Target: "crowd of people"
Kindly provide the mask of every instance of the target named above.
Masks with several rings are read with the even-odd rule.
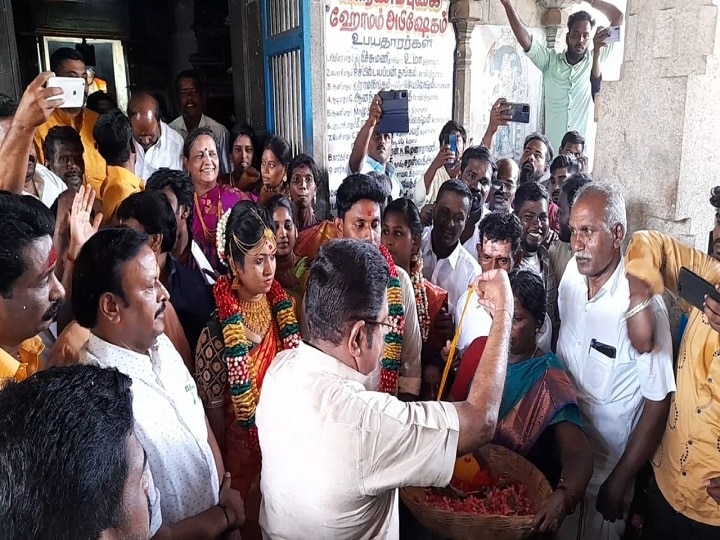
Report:
[[[546,76],[546,132],[528,135],[518,160],[493,156],[493,136],[509,119],[507,101],[498,99],[480,146],[469,146],[466,129],[452,120],[439,132],[440,150],[410,198],[404,198],[392,162],[392,135],[378,131],[383,101],[376,95],[354,144],[332,216],[320,209],[327,191],[319,165],[277,134],[260,141],[250,125],[229,129],[204,114],[206,96],[201,75],[183,71],[175,81],[181,116],[167,124],[152,93],[134,92],[125,111],[62,108],[61,90],[44,86],[51,73],[39,74],[17,103],[0,99],[0,455],[0,537],[10,539],[431,538],[398,499],[399,486],[447,486],[457,457],[493,441],[527,458],[546,476],[554,491],[536,508],[533,531],[559,538],[592,540],[717,538],[720,533],[720,402],[717,397],[720,303],[707,296],[702,310],[688,305],[679,353],[675,356],[664,292],[678,293],[679,270],[686,267],[713,284],[720,284],[720,262],[662,233],[643,231],[628,236],[625,202],[620,188],[591,177],[581,109],[587,112],[600,75],[588,47],[595,21],[584,11],[570,17],[566,54],[551,53],[526,30],[508,0],[501,0],[520,44]],[[62,48],[52,53],[51,70],[59,76],[84,77],[88,69],[78,51]],[[590,2],[619,24],[623,14],[602,0]],[[595,32],[595,51],[601,50],[607,31]],[[440,382],[450,360],[448,384]]]

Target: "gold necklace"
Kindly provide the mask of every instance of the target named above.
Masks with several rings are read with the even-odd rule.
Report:
[[[263,337],[268,330],[272,321],[272,315],[271,308],[266,296],[264,294],[260,301],[254,302],[239,300],[240,309],[244,323],[247,329],[259,336]]]

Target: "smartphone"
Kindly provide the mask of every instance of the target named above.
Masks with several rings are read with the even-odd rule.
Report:
[[[407,90],[391,90],[389,91],[380,91],[378,94],[382,101],[382,115],[377,126],[378,133],[409,133],[409,98]]]
[[[620,26],[612,26],[608,28],[609,34],[605,42],[606,44],[615,43],[620,41]]]
[[[85,79],[74,77],[50,77],[47,82],[47,87],[57,87],[62,89],[64,93],[59,96],[53,97],[58,100],[61,96],[65,101],[59,108],[82,108],[85,100]]]
[[[443,142],[444,145],[448,147],[453,154],[455,154],[455,160],[451,163],[445,165],[445,168],[448,169],[454,167],[457,163],[457,133],[450,133]]]
[[[511,115],[510,122],[519,123],[530,124],[530,105],[526,103],[512,103],[508,102],[504,104],[511,107],[507,114]]]
[[[679,296],[701,311],[705,310],[703,306],[706,294],[720,303],[720,294],[715,290],[715,286],[688,269],[684,267],[679,271],[678,290]]]

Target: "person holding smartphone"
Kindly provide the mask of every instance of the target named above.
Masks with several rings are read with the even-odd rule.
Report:
[[[435,158],[428,168],[422,180],[415,183],[414,201],[420,209],[425,205],[434,203],[441,185],[448,180],[459,178],[461,173],[460,169],[462,155],[467,143],[467,134],[465,128],[457,122],[451,120],[444,125],[439,135],[440,149]]]
[[[684,293],[680,286],[680,275],[683,268],[692,271],[707,291],[703,306],[682,305],[688,320],[678,355],[677,388],[671,407],[672,415],[663,429],[661,444],[652,459],[655,481],[648,492],[649,506],[643,529],[644,538],[656,540],[715,539],[720,537],[720,458],[719,449],[720,401],[718,389],[720,382],[720,363],[717,356],[720,345],[720,303],[712,297],[710,291],[720,291],[720,264],[712,257],[683,244],[670,236],[654,231],[641,231],[633,234],[625,256],[625,266],[631,285],[630,292],[640,298],[668,291],[681,297],[694,295],[692,289]],[[653,331],[648,325],[646,332]]]
[[[595,21],[591,14],[585,11],[579,11],[571,15],[568,20],[568,32],[566,38],[567,49],[563,52],[554,51],[539,40],[533,38],[529,30],[520,19],[511,0],[499,0],[505,9],[511,27],[516,38],[528,57],[543,73],[543,80],[545,99],[545,132],[555,147],[559,147],[563,135],[569,130],[576,130],[587,138],[591,135],[588,129],[592,120],[592,97],[590,76],[593,60],[590,48]],[[606,0],[589,0],[590,5],[608,18],[612,27],[616,27],[623,23],[624,14],[615,6]],[[595,46],[600,42],[605,43],[609,35],[607,29],[597,28]],[[604,61],[612,49],[611,45],[600,50],[600,61]],[[592,153],[594,140],[588,144]]]

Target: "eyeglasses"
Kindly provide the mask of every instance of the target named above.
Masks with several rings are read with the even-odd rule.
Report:
[[[506,181],[494,180],[491,184],[492,187],[497,190],[504,189],[505,191],[509,191],[513,190],[517,186],[512,182]]]
[[[384,336],[394,330],[394,326],[390,323],[385,321],[378,321],[370,319],[358,319],[369,325],[378,325],[383,326],[384,330],[383,334]]]

